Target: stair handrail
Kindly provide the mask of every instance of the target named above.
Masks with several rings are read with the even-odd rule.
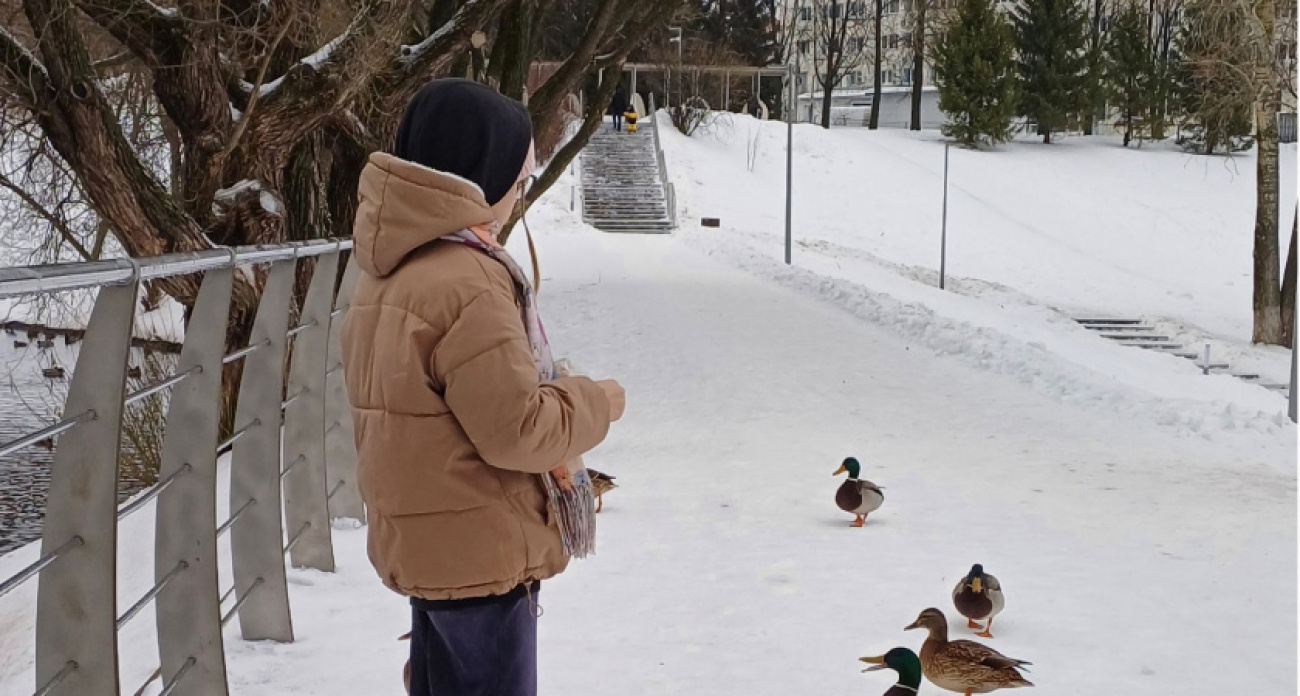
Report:
[[[659,132],[658,113],[653,92],[650,92],[649,109],[655,121],[652,129],[654,146],[657,163],[658,173],[663,186],[665,201],[670,224],[674,230],[677,226],[677,213],[675,197],[675,188],[668,176],[665,156],[662,147]]]

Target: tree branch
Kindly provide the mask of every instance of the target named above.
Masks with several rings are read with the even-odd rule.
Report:
[[[0,174],[0,188],[4,188],[14,194],[36,214],[50,224],[63,240],[77,252],[85,261],[97,260],[77,238],[75,234],[67,225],[64,220],[49,210],[25,190],[14,183],[6,175]]]
[[[18,97],[28,110],[35,112],[42,106],[48,97],[48,73],[39,60],[8,31],[0,26],[0,77],[9,92]]]
[[[93,21],[108,32],[132,53],[151,67],[158,67],[178,53],[179,43],[184,43],[185,29],[179,14],[166,12],[152,3],[133,0],[77,0],[76,5]]]

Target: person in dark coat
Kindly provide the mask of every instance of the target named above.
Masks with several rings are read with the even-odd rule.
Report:
[[[757,95],[752,93],[747,103],[747,113],[756,119],[761,118],[761,106],[760,101]]]
[[[612,99],[607,113],[611,115],[613,119],[614,130],[621,131],[624,114],[627,110],[628,104],[628,100],[626,95],[620,86],[616,91]]]

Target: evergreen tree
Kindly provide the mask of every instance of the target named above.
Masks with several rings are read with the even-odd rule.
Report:
[[[1013,31],[1010,26],[997,10],[993,0],[960,0],[956,13],[947,30],[936,42],[934,57],[940,109],[948,115],[948,120],[942,128],[943,133],[969,147],[982,142],[997,143],[1009,140],[1012,132],[1011,123],[1017,108],[1017,89]]]
[[[1021,91],[1020,114],[1036,121],[1038,134],[1043,136],[1045,143],[1050,143],[1052,133],[1069,127],[1087,107],[1089,68],[1086,46],[1088,23],[1084,8],[1074,0],[1020,0],[1012,14],[1018,53],[1017,60]]]
[[[1157,92],[1156,67],[1144,12],[1137,5],[1129,4],[1119,15],[1107,39],[1105,50],[1105,85],[1110,100],[1120,111],[1120,123],[1124,132],[1123,143],[1126,148],[1136,133],[1141,140]]]

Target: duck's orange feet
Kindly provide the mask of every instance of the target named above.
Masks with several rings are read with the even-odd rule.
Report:
[[[603,508],[603,496],[597,496],[597,506],[595,512],[600,513]]]
[[[855,519],[851,526],[854,527],[863,527],[865,522],[865,515],[858,515]]]
[[[990,639],[995,637],[990,633],[988,629],[975,634],[977,636]]]
[[[977,623],[972,619],[968,619],[968,628],[973,629],[980,629],[983,627]]]

